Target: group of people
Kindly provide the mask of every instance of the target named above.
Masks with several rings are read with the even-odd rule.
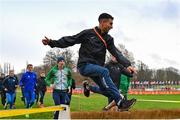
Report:
[[[110,14],[106,13],[101,13],[98,19],[99,25],[93,28],[84,30],[77,34],[72,36],[67,36],[63,37],[58,40],[53,40],[46,37],[42,39],[42,43],[51,47],[55,47],[64,48],[71,46],[75,44],[81,44],[79,51],[79,56],[78,63],[77,67],[80,74],[90,78],[98,85],[90,87],[88,83],[84,83],[84,89],[87,93],[91,90],[97,93],[100,93],[108,98],[108,105],[104,107],[107,110],[116,105],[120,111],[124,111],[128,110],[133,106],[137,99],[131,99],[129,100],[125,99],[127,95],[122,95],[119,89],[119,84],[116,84],[116,80],[119,79],[121,73],[127,76],[132,77],[136,71],[134,67],[132,66],[130,61],[118,50],[114,44],[114,39],[108,34],[109,30],[113,28],[113,18]],[[59,57],[57,60],[57,64],[49,71],[45,79],[45,84],[53,88],[53,98],[55,105],[66,104],[70,104],[72,89],[71,87],[73,83],[72,75],[71,73],[71,69],[65,66],[65,61],[63,57]],[[37,82],[37,78],[36,74],[32,71],[33,67],[30,63],[27,67],[27,72],[23,74],[19,84],[22,89],[23,95],[25,98],[26,108],[30,108],[34,104],[35,96],[35,89]],[[116,61],[118,68],[114,67],[111,68],[112,65],[105,65],[106,49],[110,52]],[[17,88],[18,82],[14,81],[15,78],[11,78],[11,84],[14,87],[3,89],[11,93]],[[58,119],[58,111],[56,111],[54,115],[54,119]],[[40,96],[44,96],[44,92],[41,92]],[[14,94],[10,94],[12,97],[14,102]],[[6,97],[9,98],[9,96],[7,93]],[[13,103],[9,103],[11,107]],[[40,101],[43,103],[43,100]]]
[[[0,90],[2,102],[4,109],[7,109],[8,104],[9,105],[9,109],[13,109],[13,106],[15,106],[16,94],[16,90],[18,86],[21,88],[22,95],[21,100],[25,102],[25,107],[29,109],[30,108],[34,105],[36,99],[36,103],[40,106],[38,107],[44,107],[44,98],[47,87],[45,86],[50,86],[53,90],[53,98],[55,105],[66,104],[66,105],[70,105],[71,97],[72,93],[72,89],[75,89],[75,81],[72,77],[71,73],[71,69],[65,66],[65,61],[63,57],[58,57],[57,60],[57,65],[54,66],[48,73],[46,77],[44,72],[40,72],[40,76],[37,80],[37,76],[36,74],[33,70],[33,65],[28,63],[26,72],[22,74],[20,81],[18,79],[13,70],[9,70],[9,75],[5,77],[4,74],[1,74],[0,86]],[[58,118],[58,112],[59,111],[55,112],[54,118]],[[27,118],[30,115],[26,115]]]
[[[43,103],[44,97],[46,90],[45,76],[44,72],[41,73],[39,78],[37,79],[36,73],[34,72],[33,71],[33,65],[28,63],[26,72],[24,73],[23,74],[20,80],[21,81],[19,81],[17,76],[14,74],[14,70],[10,70],[9,73],[9,75],[5,76],[5,74],[1,73],[0,82],[0,92],[2,105],[4,106],[4,109],[8,109],[7,108],[9,104],[9,109],[11,109],[15,108],[16,94],[16,90],[19,86],[21,88],[22,96],[21,100],[23,101],[26,107],[27,108],[31,108],[34,103],[36,98],[36,103],[38,103],[40,107],[43,107]],[[40,94],[40,98],[39,100],[39,96]]]

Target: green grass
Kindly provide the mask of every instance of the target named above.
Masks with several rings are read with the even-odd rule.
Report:
[[[90,98],[89,96],[88,98],[83,95],[73,95],[72,97],[71,106],[71,110],[72,112],[77,111],[101,111],[101,110],[107,103],[107,98],[106,98],[101,95],[95,94],[91,94]],[[152,102],[145,102],[137,101],[137,102],[133,108],[132,109],[132,110],[143,109],[178,109],[180,105],[180,103],[170,103]],[[172,100],[176,101],[180,100],[180,95],[129,95],[129,98],[143,99],[148,100]],[[31,114],[29,119],[48,119],[53,118],[53,112],[47,112],[49,113]],[[45,106],[53,106],[54,104],[52,97],[53,96],[49,93],[46,93],[45,100],[44,99]],[[16,108],[24,108],[23,102],[20,99],[21,94],[17,92]],[[14,117],[8,117],[8,119],[25,119],[25,116],[16,116]],[[4,107],[0,106],[0,109],[3,110],[3,108]],[[37,107],[38,106],[34,105],[33,108]]]
[[[147,102],[139,101],[139,103],[138,101],[136,105],[135,103],[134,109],[178,109],[180,105],[180,103],[171,103],[155,102]],[[134,97],[135,98],[138,100],[138,99],[153,100],[163,100],[176,101],[180,101],[180,95],[131,95],[130,98]]]

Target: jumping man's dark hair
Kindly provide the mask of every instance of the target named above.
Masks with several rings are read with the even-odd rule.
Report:
[[[103,13],[99,15],[98,21],[100,22],[100,20],[105,19],[113,19],[111,20],[115,19],[109,14],[107,13]]]

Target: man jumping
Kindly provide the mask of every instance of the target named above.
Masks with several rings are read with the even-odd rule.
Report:
[[[53,48],[54,47],[65,48],[71,46],[75,44],[81,44],[81,46],[79,50],[78,69],[81,75],[89,77],[97,84],[102,92],[103,95],[109,98],[113,99],[114,104],[116,104],[120,110],[127,110],[133,105],[134,101],[130,101],[126,102],[123,99],[123,95],[121,95],[117,88],[112,81],[112,80],[109,74],[109,70],[107,68],[103,67],[105,62],[106,50],[107,49],[117,60],[120,63],[125,67],[126,67],[129,72],[136,72],[134,68],[131,65],[130,61],[125,58],[121,53],[117,52],[117,48],[115,47],[113,38],[108,34],[109,30],[113,28],[113,19],[114,19],[111,15],[106,13],[102,13],[98,18],[99,24],[100,25],[95,27],[95,28],[83,30],[83,31],[75,35],[71,36],[67,36],[63,37],[58,40],[53,40],[46,37],[42,41],[43,45],[48,45]]]

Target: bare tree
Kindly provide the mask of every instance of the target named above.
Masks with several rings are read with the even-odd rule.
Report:
[[[68,49],[60,49],[56,48],[54,49],[53,49],[47,52],[44,58],[43,59],[44,65],[51,66],[55,65],[57,63],[57,59],[59,56],[63,56],[65,58],[65,62],[68,67],[71,67],[73,64],[74,66],[75,60],[73,60],[73,55],[74,55],[72,50]]]
[[[135,60],[132,52],[128,51],[123,44],[118,44],[118,47],[117,47],[122,53],[131,63],[133,65],[135,65]]]
[[[125,47],[126,46],[122,44],[118,44],[117,48],[129,61],[133,64],[131,65],[135,65],[135,62],[134,57],[132,52],[128,51]],[[106,61],[110,61],[111,60],[111,56],[109,52],[108,52],[106,56]]]
[[[137,79],[141,81],[147,80],[151,80],[153,75],[153,71],[150,69],[149,68],[146,64],[141,61],[137,61],[137,65],[136,63],[138,69],[137,72]]]

